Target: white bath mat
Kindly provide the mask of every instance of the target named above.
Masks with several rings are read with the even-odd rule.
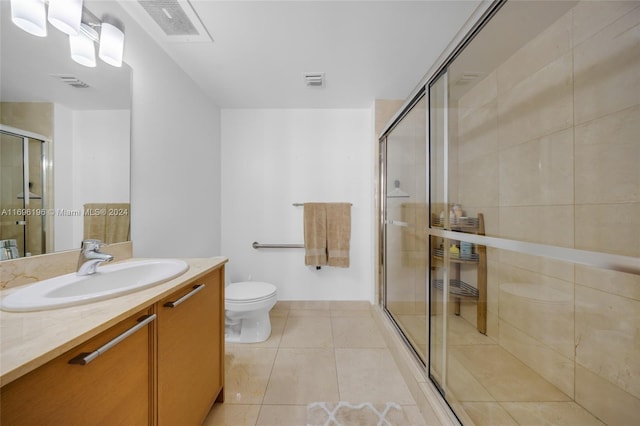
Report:
[[[353,403],[342,401],[337,402],[316,402],[307,405],[307,426],[393,426],[408,425],[407,421],[401,406],[393,402],[381,403],[373,403],[369,402],[361,403]]]

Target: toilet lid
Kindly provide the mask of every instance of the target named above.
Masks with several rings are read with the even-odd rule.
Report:
[[[247,282],[243,282],[233,283],[226,287],[225,288],[225,301],[242,302],[255,301],[272,297],[276,292],[277,288],[273,285],[269,283],[249,281]]]

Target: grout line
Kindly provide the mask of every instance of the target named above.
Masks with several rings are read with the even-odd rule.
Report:
[[[288,320],[289,316],[289,311],[287,308],[287,313],[280,336],[278,342],[277,346],[274,348],[276,351],[272,365],[270,370],[265,389],[260,402],[260,407],[259,411],[258,418],[264,404],[264,400],[266,396],[273,373],[278,356],[280,352],[280,347],[284,334]]]
[[[338,400],[341,401],[343,400],[342,396],[342,392],[340,384],[338,369],[338,364],[337,353],[334,339],[333,338],[333,322],[331,319],[331,326],[333,350],[334,357],[335,371],[335,376],[338,393]]]

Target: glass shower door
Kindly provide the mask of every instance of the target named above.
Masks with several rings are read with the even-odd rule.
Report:
[[[384,212],[385,229],[385,307],[421,359],[426,363],[427,345],[426,296],[427,264],[427,224],[426,158],[426,97],[421,97],[413,106],[386,138],[385,164],[383,168],[386,172],[384,179],[386,208]]]
[[[442,256],[438,258],[431,256],[429,289],[430,293],[429,320],[429,375],[443,394],[446,381],[446,329],[448,298],[448,283],[446,266],[448,261],[449,248],[445,239],[430,235],[430,253],[437,249],[441,250]],[[430,199],[431,213],[430,222],[432,227],[445,228],[449,225],[448,205],[446,197],[445,158],[447,153],[446,132],[447,107],[446,100],[446,74],[442,74],[429,88],[429,119],[430,143],[429,147],[430,167]],[[443,287],[439,288],[435,287],[435,282],[443,282]]]
[[[25,234],[25,256],[42,254],[46,252],[45,241],[45,208],[44,204],[45,184],[44,172],[45,167],[44,142],[33,138],[27,138],[28,150],[27,156],[29,164],[27,176],[27,184],[24,190],[29,192],[28,203],[26,197],[23,197],[23,204],[29,213],[25,218],[26,225]]]
[[[43,141],[22,136],[2,131],[0,135],[0,231],[0,238],[3,248],[12,246],[15,240],[15,249],[14,254],[5,256],[15,257],[15,250],[19,257],[41,254],[45,252],[44,222],[45,218],[43,201],[44,183],[43,163],[44,159],[44,145]]]
[[[18,198],[18,195],[24,191],[24,172],[23,149],[23,138],[10,134],[0,133],[0,168],[1,172],[0,195],[0,240],[9,242],[15,240],[19,256],[24,256],[25,239],[24,236],[26,222],[23,214],[24,206],[24,199]]]
[[[638,40],[640,9],[637,2],[506,2],[502,4],[429,84],[430,226],[427,234],[431,237],[429,374],[462,424],[484,425],[507,424],[636,425],[640,416],[640,237],[640,196],[638,126],[640,119],[640,47]]]

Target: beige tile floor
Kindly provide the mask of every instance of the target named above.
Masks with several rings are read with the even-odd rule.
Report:
[[[459,316],[449,315],[448,322],[447,391],[451,398],[457,400],[457,407],[464,410],[466,415],[477,425],[581,425],[603,425],[600,421],[560,390],[499,345],[494,340],[477,332],[474,326]],[[421,335],[425,334],[426,317],[422,315],[398,315],[401,326],[409,334],[416,335],[413,342],[421,342]],[[434,354],[438,355],[442,349],[437,349]],[[441,324],[436,321],[436,328]]]
[[[255,344],[227,344],[225,362],[225,402],[214,406],[202,425],[209,426],[237,426],[250,425],[295,426],[306,424],[306,407],[308,403],[321,401],[376,402],[395,402],[401,404],[410,425],[425,425],[424,421],[417,406],[398,369],[372,316],[368,302],[279,302],[271,312],[272,334],[266,342]]]

